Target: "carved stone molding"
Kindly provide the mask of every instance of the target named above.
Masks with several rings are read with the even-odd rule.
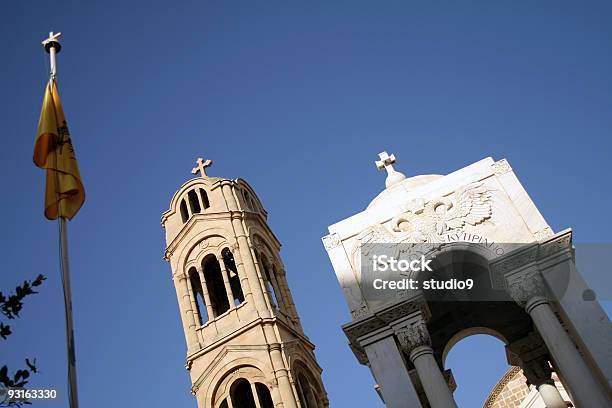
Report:
[[[419,296],[405,301],[374,313],[369,311],[365,302],[360,305],[358,309],[365,311],[359,313],[364,313],[361,320],[352,322],[343,326],[343,330],[352,343],[358,344],[357,338],[381,328],[389,325],[395,321],[413,315],[421,316],[421,318],[427,320],[431,314],[423,298]]]
[[[357,320],[366,316],[370,314],[368,307],[365,301],[362,301],[356,309],[352,310],[351,311],[351,315],[353,319],[353,320]]]
[[[395,305],[376,313],[376,316],[386,323],[389,324],[397,320],[415,313],[415,312],[419,312],[423,319],[426,321],[431,317],[430,312],[425,301],[422,297],[418,297],[415,299],[411,299]]]
[[[523,246],[494,261],[490,265],[492,287],[500,290],[504,288],[510,290],[510,283],[514,284],[517,278],[508,275],[519,275],[528,278],[524,275],[532,272],[521,271],[524,269],[533,269],[536,273],[541,262],[554,255],[561,255],[572,249],[572,234],[571,230],[567,230],[552,237],[536,243],[523,244]],[[524,282],[523,284],[519,283],[515,290],[524,290],[530,286],[531,282]],[[546,233],[548,227],[542,230],[542,234]]]
[[[491,267],[492,271],[495,275],[502,276],[509,272],[517,269],[536,261],[538,257],[538,245],[534,244],[524,250],[513,254],[513,253],[498,262],[491,263]]]
[[[542,258],[546,257],[560,251],[566,250],[571,248],[572,244],[572,234],[570,230],[562,235],[541,244],[539,257]]]
[[[401,328],[396,329],[395,333],[402,349],[406,354],[410,354],[415,348],[423,346],[431,347],[431,340],[425,322],[422,318],[416,319],[408,325]]]
[[[338,234],[337,233],[333,233],[322,237],[322,241],[324,245],[324,246],[328,251],[337,247],[340,245],[341,241]]]
[[[502,159],[494,163],[492,166],[496,175],[498,176],[506,173],[512,171],[512,169],[510,165],[506,159]]]
[[[359,322],[355,324],[349,324],[343,327],[343,330],[353,345],[357,345],[358,343],[357,339],[362,336],[369,333],[381,328],[385,326],[385,323],[381,320],[373,316],[371,316],[363,321]]]
[[[356,357],[360,364],[364,365],[368,365],[369,361],[367,355],[363,349],[364,348],[354,346],[353,344],[349,343],[349,346],[353,353]]]

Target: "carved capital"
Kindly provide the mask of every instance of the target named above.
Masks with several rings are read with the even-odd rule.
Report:
[[[396,335],[402,349],[407,354],[409,354],[418,347],[424,346],[431,347],[431,340],[425,322],[421,317],[412,322],[406,326],[395,330]]]
[[[526,336],[511,343],[506,346],[506,351],[508,362],[510,365],[522,367],[523,373],[527,379],[527,385],[532,384],[536,386],[546,383],[552,383],[552,370],[549,363],[549,357],[548,350],[541,336],[537,332],[533,332]]]
[[[523,373],[527,379],[527,384],[532,384],[536,386],[547,383],[553,385],[554,383],[552,376],[552,370],[549,363],[547,358],[545,356],[541,356],[541,357],[524,362],[521,366]]]
[[[507,278],[507,289],[512,299],[522,307],[526,307],[529,300],[538,297],[546,297],[545,284],[541,275],[537,270],[531,270],[524,273],[517,273]]]
[[[324,246],[328,251],[337,247],[340,245],[341,241],[338,234],[334,233],[324,236],[322,239]]]

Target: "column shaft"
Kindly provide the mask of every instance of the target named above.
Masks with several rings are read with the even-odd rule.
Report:
[[[204,275],[204,271],[201,267],[197,267],[197,269],[200,279],[205,306],[207,310],[208,318],[209,322],[210,321],[214,320],[216,316],[215,316],[212,308],[212,304],[210,299],[207,286]]]
[[[270,317],[270,312],[264,296],[257,271],[242,221],[239,217],[232,216],[232,225],[237,241],[238,246],[237,251],[243,263],[246,274],[252,294],[255,308],[262,317]],[[228,206],[228,211],[234,213],[238,213],[238,206],[230,184],[222,184],[222,191]]]
[[[547,383],[543,383],[536,387],[546,407],[547,408],[568,408],[560,393],[558,389],[554,385]]]
[[[232,248],[232,252],[240,280],[241,286],[245,299],[245,301],[251,303],[252,306],[254,302],[253,296],[248,278],[245,269],[243,261],[239,251],[237,245]]]
[[[380,388],[387,408],[420,408],[421,406],[418,396],[410,378],[404,359],[401,352],[396,343],[392,334],[388,336],[378,339],[370,343],[362,343],[367,356],[367,359],[372,372]]]
[[[280,349],[282,347],[277,343],[270,345],[270,354],[274,369],[278,385],[284,408],[297,408],[296,399],[293,389],[288,376],[288,370],[285,366]]]
[[[200,325],[200,322],[204,322],[200,315],[197,304],[196,295],[193,289],[190,276],[188,276],[186,280],[190,302],[191,302],[191,308],[193,316],[194,324],[194,328]]]
[[[578,407],[603,407],[610,406],[610,400],[606,397],[574,344],[567,333],[563,328],[551,308],[548,300],[542,297],[535,297],[527,302],[526,308],[560,371],[559,375],[563,376]]]
[[[452,394],[433,356],[433,350],[428,346],[419,346],[410,352],[410,358],[415,367],[424,389],[425,393],[432,408],[457,408]]]
[[[255,384],[252,382],[250,382],[251,389],[253,396],[255,404],[255,408],[261,408],[257,390]]]
[[[183,321],[187,343],[188,349],[192,352],[199,344],[195,330],[195,322],[191,307],[191,302],[185,275],[179,275],[174,277],[178,300],[183,306],[181,316]]]
[[[229,277],[228,272],[223,261],[222,256],[221,259],[218,258],[219,263],[225,288],[227,294],[227,298],[229,303],[230,309],[234,308],[235,306],[234,298],[233,294],[229,280]]]

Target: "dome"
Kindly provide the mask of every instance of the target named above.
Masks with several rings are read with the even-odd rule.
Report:
[[[387,198],[401,192],[406,192],[417,189],[433,181],[443,177],[444,176],[435,174],[433,175],[421,175],[410,177],[388,187],[375,197],[369,204],[367,208],[373,207],[382,202],[386,201]]]

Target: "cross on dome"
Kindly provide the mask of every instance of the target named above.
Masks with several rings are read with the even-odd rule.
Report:
[[[199,172],[200,172],[202,178],[208,178],[208,176],[205,172],[205,168],[212,166],[213,163],[212,160],[205,160],[202,158],[197,158],[197,166],[193,168],[191,172],[195,175]]]
[[[378,169],[380,170],[387,167],[387,171],[389,171],[389,167],[392,171],[393,169],[392,165],[396,162],[395,156],[393,154],[389,155],[386,151],[384,151],[378,154],[380,160],[376,161],[375,163]]]
[[[393,164],[397,162],[393,154],[389,155],[385,150],[378,155],[380,160],[375,161],[378,170],[386,169],[387,173],[387,177],[385,183],[386,187],[388,188],[393,185],[400,182],[407,178],[404,174],[396,171],[393,167]]]

